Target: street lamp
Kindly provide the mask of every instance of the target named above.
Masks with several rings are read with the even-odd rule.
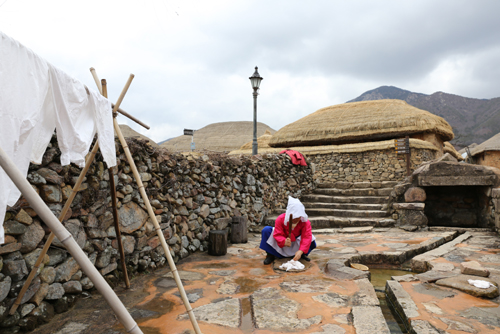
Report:
[[[254,74],[248,79],[250,79],[253,90],[254,105],[253,124],[253,134],[252,151],[252,155],[256,155],[258,153],[257,134],[257,100],[258,92],[260,84],[263,79],[259,74],[258,72],[258,68],[256,65],[255,70]]]

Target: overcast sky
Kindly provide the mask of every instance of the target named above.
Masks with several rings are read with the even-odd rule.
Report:
[[[88,69],[94,66],[100,78],[107,78],[110,99],[115,102],[130,73],[135,74],[135,78],[121,107],[151,126],[151,130],[146,130],[120,116],[120,123],[125,123],[156,141],[181,135],[184,128],[198,129],[215,122],[253,120],[253,100],[249,78],[257,65],[263,80],[258,101],[258,121],[265,123],[276,130],[323,107],[345,102],[381,85],[390,85],[416,92],[430,94],[439,91],[475,98],[500,97],[500,1],[488,0],[340,1],[268,0],[264,1],[212,0],[73,1],[53,0],[0,0],[0,30],[23,44],[53,64],[91,87],[96,87]]]

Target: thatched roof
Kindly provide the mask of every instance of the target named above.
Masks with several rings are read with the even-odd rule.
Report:
[[[364,142],[388,139],[424,132],[437,133],[445,142],[454,138],[451,126],[442,118],[431,113],[414,107],[401,100],[375,100],[340,104],[321,109],[301,119],[282,128],[274,134],[269,144],[272,147],[309,146],[340,144],[352,142]]]
[[[146,140],[154,147],[159,147],[156,142],[155,142],[151,139],[137,132],[131,128],[127,125],[124,124],[120,124],[119,126],[122,133],[125,138],[137,138]]]
[[[459,161],[462,161],[463,159],[463,158],[459,152],[455,149],[453,145],[448,142],[446,142],[444,143],[444,147],[443,149],[444,153],[448,153],[450,154]]]
[[[500,133],[499,133],[494,136],[473,148],[470,148],[471,156],[474,156],[482,153],[486,151],[500,151]]]
[[[253,139],[253,121],[242,121],[238,122],[223,122],[210,124],[194,132],[195,151],[209,150],[219,152],[228,152],[239,149],[244,144]],[[183,135],[161,143],[160,147],[164,147],[172,151],[186,152],[190,151],[191,140],[191,136]],[[257,136],[263,136],[267,130],[273,135],[276,131],[263,123],[257,122]]]
[[[386,140],[384,141],[336,145],[310,146],[290,147],[290,149],[298,151],[307,156],[310,155],[340,153],[360,153],[370,151],[375,151],[391,149],[395,149],[394,140]],[[410,148],[426,149],[434,151],[438,150],[434,144],[418,139],[410,138]],[[258,154],[264,154],[268,153],[277,154],[284,149],[282,148],[276,148],[271,147],[260,149],[259,147]],[[248,149],[242,149],[230,152],[229,155],[240,155],[238,154],[248,155],[252,155],[252,148]]]

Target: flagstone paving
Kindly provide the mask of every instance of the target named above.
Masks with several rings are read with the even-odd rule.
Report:
[[[460,277],[460,263],[474,260],[490,272],[488,279],[498,286],[500,282],[500,237],[492,233],[480,232],[468,232],[465,236],[455,231],[441,231],[409,232],[399,229],[376,228],[350,229],[315,230],[318,248],[310,254],[311,262],[304,262],[307,270],[293,273],[277,270],[276,266],[262,264],[265,253],[257,247],[261,236],[249,234],[249,243],[230,245],[225,256],[216,257],[201,253],[194,254],[176,264],[187,295],[203,333],[253,333],[257,334],[280,333],[356,333],[360,334],[391,333],[382,315],[377,295],[370,281],[370,273],[351,268],[349,263],[365,263],[371,268],[411,266],[429,271],[423,274],[399,276],[387,283],[387,292],[394,300],[396,307],[416,333],[500,333],[499,296],[491,299],[475,297],[460,290],[434,283],[442,279]],[[190,322],[169,268],[165,267],[147,275],[140,275],[132,280],[132,290],[117,288],[118,293],[144,333],[158,333],[181,334],[193,333]],[[58,315],[48,324],[37,329],[32,333],[126,333],[123,328],[99,294],[95,293],[85,299],[81,299],[70,311]]]

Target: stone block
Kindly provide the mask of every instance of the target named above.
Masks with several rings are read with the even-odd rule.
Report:
[[[424,189],[419,187],[412,187],[407,189],[404,195],[405,200],[407,203],[416,202],[425,202],[426,198],[426,194]]]
[[[484,277],[488,277],[490,274],[489,270],[483,267],[479,262],[475,261],[468,261],[466,262],[462,262],[460,265],[461,273],[465,275],[471,275]]]

